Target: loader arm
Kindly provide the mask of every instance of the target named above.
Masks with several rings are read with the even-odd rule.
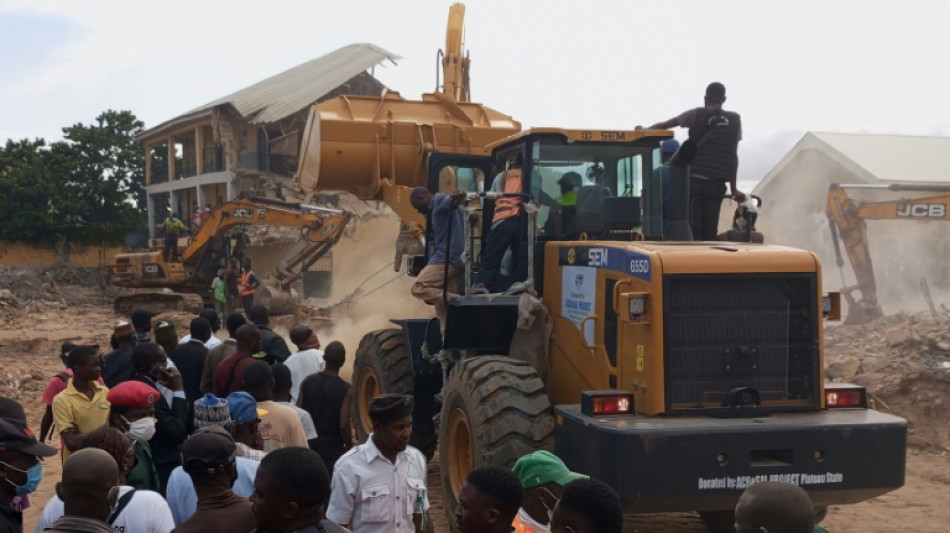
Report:
[[[856,284],[845,287],[843,271],[841,292],[848,302],[850,311],[848,323],[859,323],[871,318],[884,316],[878,300],[876,283],[867,234],[866,220],[939,220],[948,221],[947,208],[950,203],[950,187],[903,185],[852,185],[830,184],[827,200],[826,210],[835,249],[837,267],[843,270],[844,263],[839,243],[839,238],[844,247],[856,279]],[[858,188],[897,191],[926,191],[944,193],[909,199],[905,198],[886,201],[863,202],[852,199],[845,190]],[[860,300],[855,297],[854,292],[860,292]]]
[[[457,102],[470,102],[469,71],[470,59],[465,56],[464,45],[464,18],[465,6],[459,2],[450,7],[446,33],[446,42],[444,54],[442,59],[443,81],[441,92]]]

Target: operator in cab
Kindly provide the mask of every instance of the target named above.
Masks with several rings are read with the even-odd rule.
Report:
[[[694,240],[710,241],[717,239],[719,215],[726,190],[726,183],[729,183],[732,198],[742,202],[746,196],[736,188],[738,162],[737,147],[742,135],[740,115],[736,113],[724,110],[723,105],[726,99],[726,90],[722,83],[714,82],[707,85],[703,107],[690,109],[671,119],[651,125],[646,129],[668,129],[676,126],[689,128],[689,141],[695,145],[695,157],[690,163],[689,198],[690,224]],[[643,129],[641,125],[635,129]]]

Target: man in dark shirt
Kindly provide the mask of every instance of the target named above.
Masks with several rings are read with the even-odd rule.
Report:
[[[259,351],[261,346],[261,333],[255,324],[245,324],[238,328],[236,334],[236,351],[222,360],[214,371],[213,386],[214,395],[220,397],[227,397],[230,393],[241,390],[244,379],[244,372],[249,365],[256,360],[253,355]]]
[[[136,342],[136,333],[131,323],[121,320],[114,328],[114,338],[118,347],[104,356],[102,372],[102,378],[107,387],[112,388],[122,382],[130,379],[132,371],[131,354]]]
[[[151,342],[151,339],[149,333],[152,329],[151,318],[151,313],[146,310],[140,309],[135,309],[130,316],[130,320],[135,330],[135,335],[136,343]]]
[[[197,496],[197,511],[172,531],[179,533],[206,533],[212,531],[245,531],[254,520],[251,502],[245,498],[235,495],[231,489],[237,478],[237,471],[235,455],[236,446],[230,433],[221,426],[214,425],[198,429],[181,447],[183,470],[191,477]]]
[[[0,418],[0,440],[5,444],[0,452],[0,533],[22,533],[22,512],[23,500],[27,494],[34,492],[42,479],[42,464],[39,459],[56,455],[57,449],[38,442],[26,424],[25,418],[18,415],[14,418]]]
[[[260,349],[266,353],[268,365],[278,362],[282,363],[290,357],[291,353],[284,339],[274,331],[268,327],[269,319],[269,311],[266,305],[261,304],[257,304],[252,307],[248,317],[250,322],[254,324],[259,329],[261,337]]]
[[[257,531],[309,533],[344,533],[346,529],[324,518],[330,494],[330,477],[319,456],[311,450],[303,448],[283,448],[269,453],[262,461],[255,478],[255,491],[251,498]]]
[[[171,403],[162,395],[154,405],[156,421],[155,434],[149,442],[153,459],[159,478],[163,496],[171,471],[180,464],[180,456],[178,448],[187,436],[192,421],[188,419],[189,408],[184,391],[181,374],[174,368],[166,368],[167,357],[163,348],[156,343],[139,343],[132,352],[133,378],[158,390],[159,384],[172,391]]]
[[[417,187],[411,192],[410,201],[416,210],[425,215],[431,225],[433,240],[428,263],[419,273],[411,288],[412,295],[430,305],[434,306],[443,334],[445,329],[446,309],[445,304],[458,296],[458,282],[464,267],[461,257],[465,247],[464,228],[464,218],[458,208],[465,197],[465,193],[459,190],[451,195],[440,193],[434,195],[424,187]]]
[[[353,387],[339,376],[339,371],[345,361],[345,348],[340,342],[335,341],[327,345],[324,355],[326,366],[325,370],[309,376],[302,382],[297,402],[298,406],[310,413],[317,431],[317,436],[315,449],[321,456],[331,475],[336,462],[351,446],[350,412],[353,398]]]
[[[695,146],[695,157],[690,163],[690,219],[694,240],[715,240],[718,233],[717,229],[722,201],[726,191],[725,183],[729,182],[732,198],[742,201],[745,195],[736,188],[738,162],[737,147],[742,135],[740,115],[734,112],[725,111],[722,107],[726,99],[725,88],[722,83],[712,82],[706,89],[703,107],[688,110],[668,120],[651,125],[647,129],[668,129],[676,126],[689,128],[689,139]]]
[[[188,421],[193,420],[193,403],[202,397],[200,387],[201,379],[208,350],[206,343],[211,336],[211,326],[208,320],[199,316],[190,322],[190,339],[183,344],[179,344],[169,356],[181,373],[185,394],[189,407]]]

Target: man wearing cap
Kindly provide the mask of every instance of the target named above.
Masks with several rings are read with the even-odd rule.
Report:
[[[541,450],[523,456],[515,463],[513,470],[520,480],[524,489],[524,500],[512,524],[516,533],[550,533],[549,513],[555,506],[560,497],[561,487],[576,479],[588,479],[586,475],[571,472],[558,457],[547,451]]]
[[[123,320],[114,327],[114,338],[117,348],[106,354],[103,360],[102,377],[107,387],[111,388],[122,382],[131,378],[131,353],[136,343],[134,328],[131,323]]]
[[[155,405],[162,397],[154,387],[139,381],[131,380],[119,384],[108,392],[107,399],[111,403],[109,425],[123,432],[133,443],[135,462],[126,475],[126,484],[137,489],[161,492],[161,486],[149,443],[156,431]]]
[[[198,498],[191,478],[180,465],[172,473],[169,479],[166,496],[175,524],[180,525],[195,513],[198,503]],[[194,404],[195,428],[200,429],[212,426],[221,426],[234,438],[235,426],[230,410],[228,402],[212,395],[208,394]],[[254,491],[254,485],[260,461],[246,458],[241,454],[240,443],[236,442],[235,461],[237,472],[237,479],[231,488],[235,495],[242,497],[250,497]]]
[[[695,156],[690,163],[689,195],[690,199],[689,213],[694,240],[716,240],[720,209],[728,181],[733,199],[741,200],[745,196],[736,187],[738,161],[737,152],[738,142],[742,139],[741,121],[738,113],[722,110],[726,97],[726,90],[722,83],[714,82],[707,85],[703,107],[690,109],[671,119],[651,125],[646,129],[668,129],[676,126],[689,128],[689,141],[695,144]]]
[[[20,533],[22,529],[22,517],[23,501],[26,496],[36,490],[42,478],[42,468],[41,457],[50,457],[56,455],[56,449],[37,441],[25,421],[18,418],[0,418],[0,533]]]
[[[355,533],[371,533],[381,531],[397,533],[419,533],[431,531],[432,526],[426,514],[429,507],[425,482],[426,474],[426,460],[422,453],[409,445],[412,429],[412,396],[396,394],[384,394],[370,399],[369,414],[373,423],[373,432],[364,444],[355,447],[341,457],[335,465],[327,519],[349,528]]]
[[[55,426],[59,429],[63,444],[64,460],[68,458],[72,450],[76,449],[82,435],[108,423],[109,405],[107,398],[108,388],[98,382],[101,375],[101,360],[97,350],[88,346],[77,346],[71,350],[67,360],[69,366],[73,371],[73,376],[64,390],[54,398],[52,408]]]
[[[261,449],[263,445],[259,429],[261,412],[254,397],[246,391],[238,391],[227,396],[226,400],[229,408],[233,431],[239,455],[260,462],[267,453]]]
[[[411,288],[411,295],[434,307],[443,335],[445,330],[446,312],[446,303],[458,297],[459,279],[464,269],[462,254],[465,248],[464,217],[458,208],[465,198],[465,192],[458,190],[451,194],[438,193],[433,195],[429,190],[423,187],[416,187],[410,194],[410,203],[415,209],[426,217],[433,236],[428,263],[419,273]]]
[[[183,469],[191,477],[197,496],[197,509],[193,515],[172,531],[179,533],[206,533],[212,531],[245,531],[255,522],[251,504],[246,498],[235,495],[231,488],[238,476],[235,455],[236,446],[232,437],[222,426],[209,426],[197,430],[181,447]]]

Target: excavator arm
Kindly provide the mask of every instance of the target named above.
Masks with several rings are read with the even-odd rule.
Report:
[[[866,220],[949,220],[947,210],[950,200],[950,187],[906,185],[851,185],[831,184],[827,197],[826,210],[836,254],[836,262],[842,277],[841,291],[849,305],[848,323],[859,323],[884,315],[878,300],[876,283],[867,235]],[[905,198],[889,201],[863,202],[852,199],[846,189],[873,189],[895,191],[922,191],[943,193],[911,199]],[[849,287],[845,284],[843,268],[844,262],[840,248],[839,239],[843,244],[857,281]],[[860,299],[855,297],[855,292],[860,292]]]

